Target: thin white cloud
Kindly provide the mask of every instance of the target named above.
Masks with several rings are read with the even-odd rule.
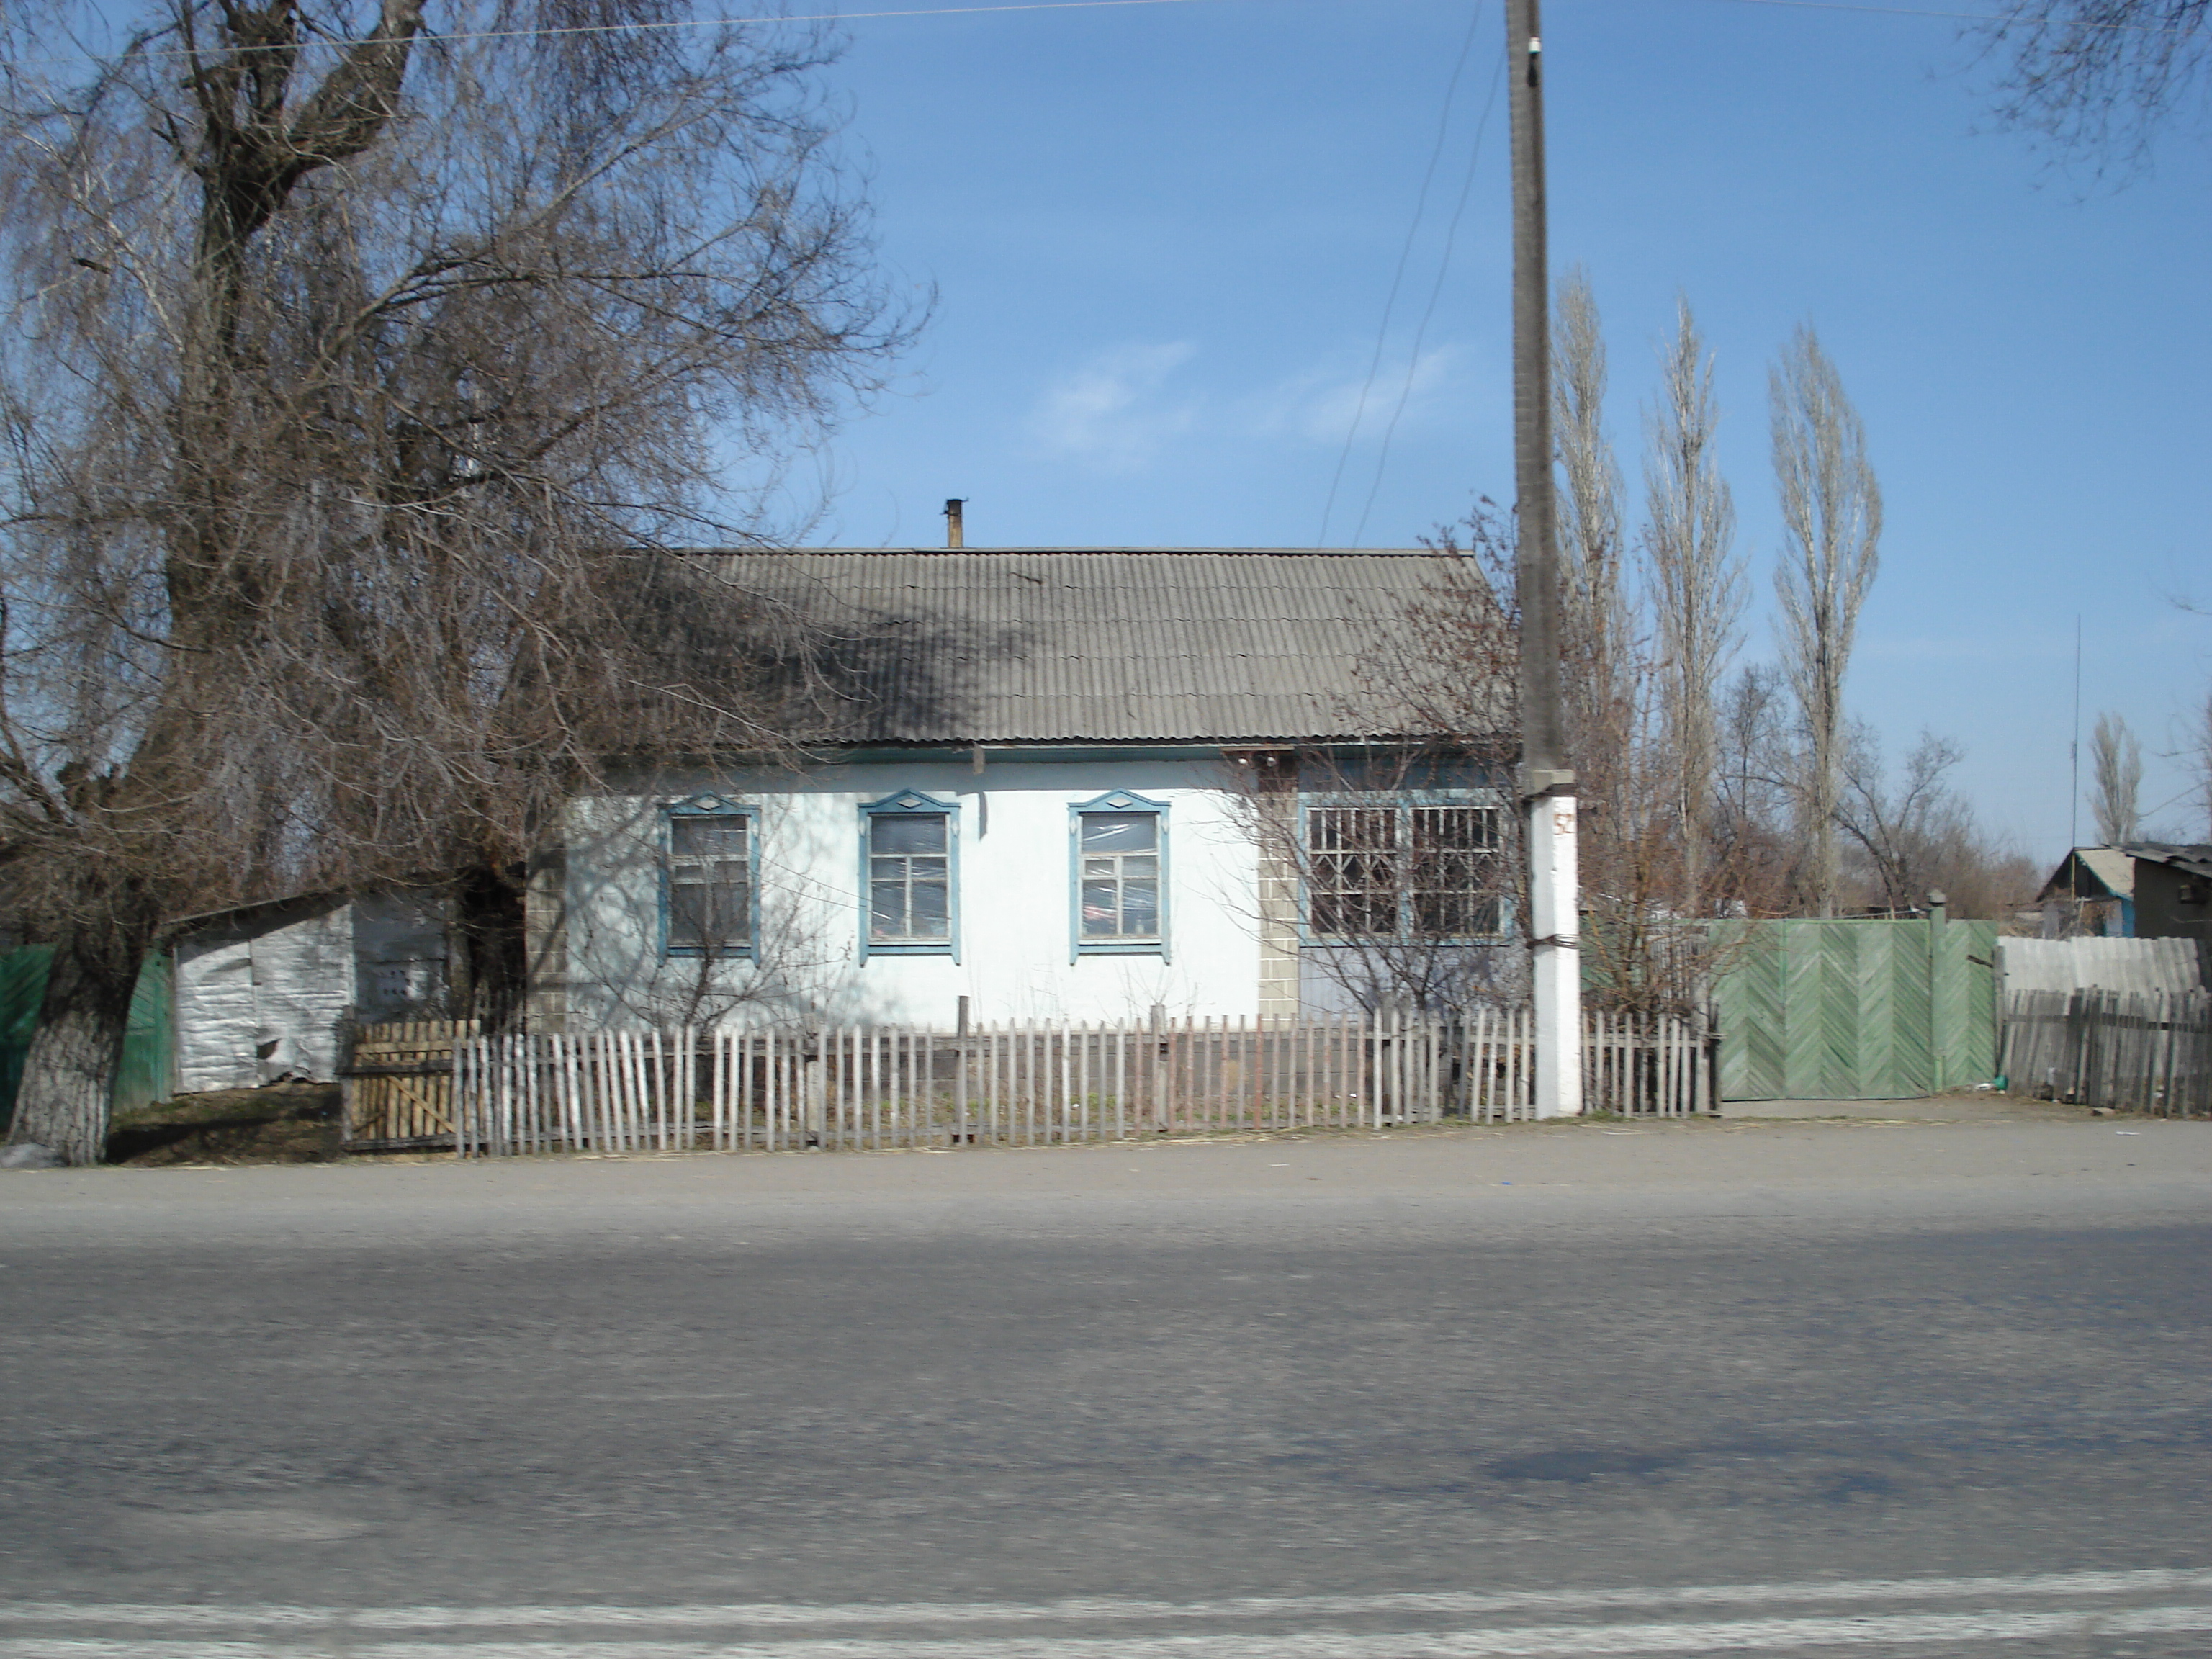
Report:
[[[1447,413],[1454,400],[1449,393],[1464,386],[1468,378],[1463,366],[1470,353],[1448,343],[1425,351],[1409,365],[1404,359],[1383,362],[1370,383],[1365,374],[1317,368],[1286,379],[1252,401],[1249,417],[1255,436],[1293,436],[1315,444],[1341,446],[1358,423],[1358,441],[1364,446],[1378,442],[1403,397],[1404,407],[1398,417],[1399,433],[1414,432]]]
[[[1029,418],[1030,431],[1045,448],[1103,471],[1125,472],[1145,467],[1166,443],[1189,432],[1197,422],[1198,402],[1193,395],[1174,393],[1169,385],[1176,370],[1196,353],[1194,343],[1178,342],[1158,344],[1122,346],[1100,354],[1044,390]]]

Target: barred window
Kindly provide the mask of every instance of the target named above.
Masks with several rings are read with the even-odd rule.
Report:
[[[1310,884],[1310,924],[1316,933],[1334,937],[1395,933],[1399,928],[1398,809],[1394,807],[1316,807],[1308,811],[1309,845],[1312,865]]]
[[[1412,808],[1409,883],[1413,931],[1422,936],[1494,935],[1500,924],[1498,820],[1496,808],[1452,805]]]
[[[671,954],[739,955],[750,949],[752,927],[751,825],[748,816],[680,812],[669,816],[666,946]]]
[[[1310,806],[1307,813],[1309,920],[1315,934],[1341,938],[1411,934],[1426,937],[1478,936],[1496,933],[1500,922],[1498,809],[1483,805]]]

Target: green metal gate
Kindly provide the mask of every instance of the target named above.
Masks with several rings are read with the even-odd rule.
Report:
[[[1723,1099],[1877,1099],[1920,1096],[1990,1079],[1996,1065],[1995,923],[1985,921],[1788,920],[1733,924],[1714,930],[1715,1003],[1721,1030],[1721,1091]]]

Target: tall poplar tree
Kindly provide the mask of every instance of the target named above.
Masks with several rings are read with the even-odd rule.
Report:
[[[1862,422],[1810,325],[1801,325],[1769,377],[1772,453],[1784,535],[1775,583],[1783,617],[1785,669],[1796,699],[1803,747],[1797,787],[1808,849],[1802,889],[1808,907],[1821,916],[1833,915],[1838,886],[1837,826],[1847,732],[1843,695],[1859,612],[1877,572],[1882,508],[1879,485],[1866,452]]]

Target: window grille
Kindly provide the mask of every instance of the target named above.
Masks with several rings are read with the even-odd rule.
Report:
[[[1340,937],[1395,933],[1399,928],[1398,809],[1391,807],[1318,807],[1309,810],[1309,843],[1311,860],[1310,900],[1312,927],[1316,933]]]
[[[1340,938],[1395,936],[1465,937],[1494,935],[1500,927],[1498,811],[1487,805],[1394,805],[1311,806],[1307,812],[1309,924],[1316,935]]]
[[[1408,879],[1413,933],[1425,937],[1492,935],[1499,930],[1500,909],[1498,890],[1500,873],[1498,815],[1495,808],[1461,805],[1413,807],[1411,811],[1411,858]]]

